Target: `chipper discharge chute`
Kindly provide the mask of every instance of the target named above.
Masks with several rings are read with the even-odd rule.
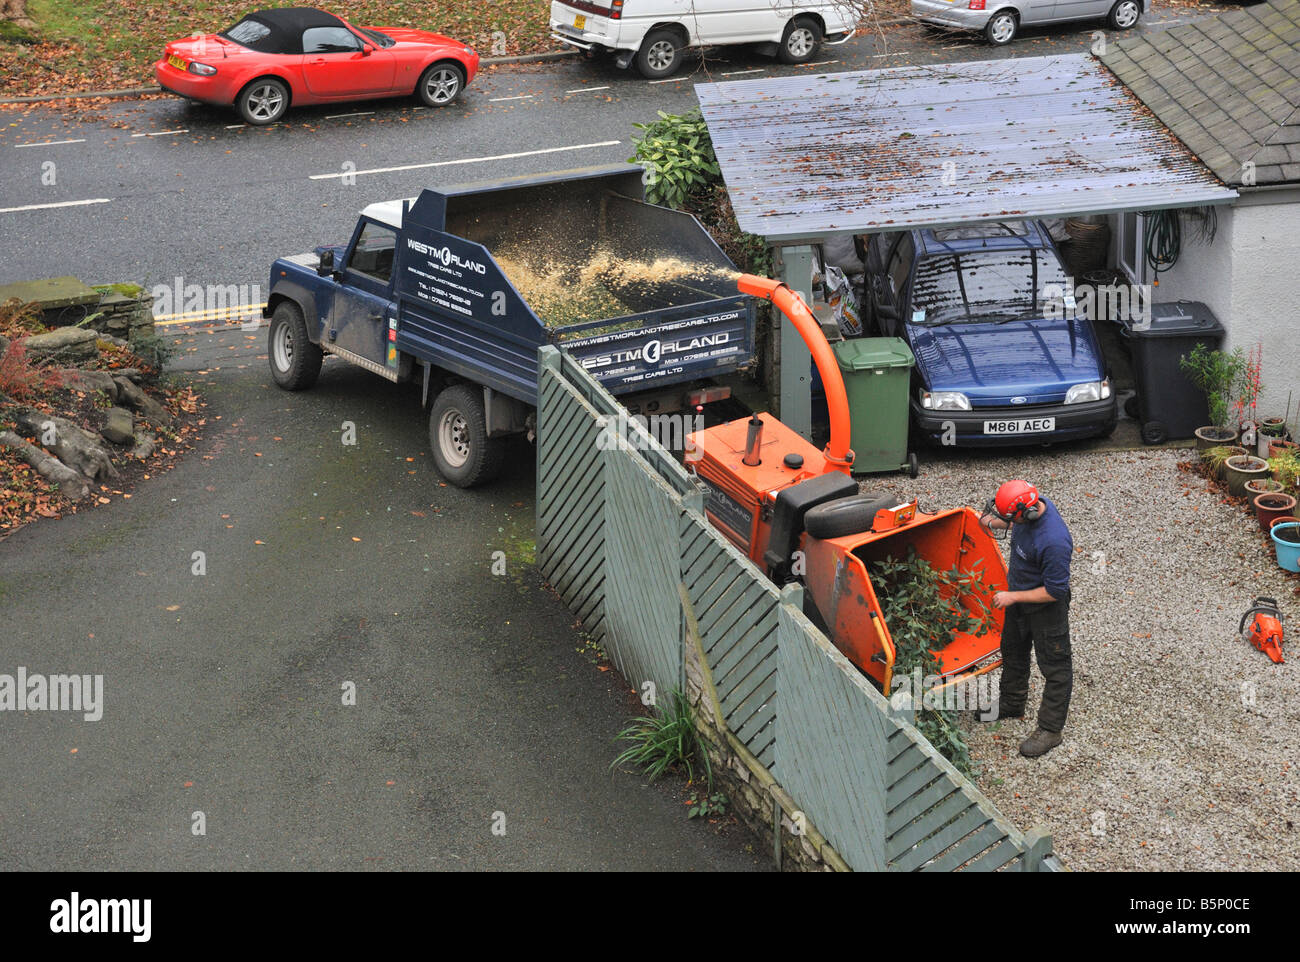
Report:
[[[838,366],[818,323],[796,293],[777,281],[744,274],[737,283],[743,292],[768,299],[786,315],[808,345],[824,382],[831,426],[829,443],[822,452],[767,413],[729,422],[692,434],[695,472],[708,488],[707,518],[776,583],[802,582],[812,615],[851,662],[890,694],[896,650],[867,566],[874,561],[907,558],[910,550],[939,570],[980,571],[990,592],[1006,588],[1006,570],[997,544],[973,510],[964,507],[930,514],[886,494],[861,494],[850,473],[854,453],[849,448],[849,408]],[[941,688],[996,669],[1003,612],[970,595],[951,599],[951,604],[990,610],[993,626],[980,636],[958,632],[933,650],[940,664]]]

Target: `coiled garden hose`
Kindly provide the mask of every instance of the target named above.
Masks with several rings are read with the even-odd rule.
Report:
[[[1170,270],[1177,262],[1181,251],[1182,237],[1179,213],[1175,210],[1166,209],[1152,212],[1145,215],[1145,256],[1148,264],[1154,272],[1157,280],[1160,273]]]

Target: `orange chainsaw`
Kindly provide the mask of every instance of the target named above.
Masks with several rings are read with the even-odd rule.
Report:
[[[1243,614],[1239,627],[1239,633],[1256,648],[1268,656],[1273,662],[1281,664],[1284,660],[1281,647],[1283,636],[1283,617],[1274,599],[1265,597],[1256,597],[1251,607]]]

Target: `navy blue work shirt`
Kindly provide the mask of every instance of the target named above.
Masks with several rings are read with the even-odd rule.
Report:
[[[1045,509],[1043,515],[1035,522],[1017,522],[1012,525],[1010,559],[1008,570],[1008,586],[1010,591],[1024,591],[1043,586],[1053,598],[1059,601],[1068,601],[1070,597],[1070,565],[1073,552],[1073,541],[1067,526],[1050,500],[1040,496],[1040,503]]]

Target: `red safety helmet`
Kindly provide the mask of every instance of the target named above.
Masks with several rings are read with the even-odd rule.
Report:
[[[998,515],[1007,522],[1024,521],[1031,522],[1037,520],[1042,511],[1038,490],[1024,480],[1012,480],[1001,485],[995,495],[995,504]]]

